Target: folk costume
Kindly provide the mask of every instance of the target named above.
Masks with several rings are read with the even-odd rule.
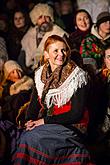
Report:
[[[69,63],[65,63],[64,65],[57,68],[52,72],[51,71],[50,66],[48,62],[42,66],[36,71],[35,76],[35,83],[36,85],[32,95],[30,104],[27,111],[26,118],[28,120],[36,120],[39,118],[44,118],[44,125],[37,126],[33,130],[29,131],[25,131],[21,136],[19,145],[16,153],[13,159],[14,161],[14,165],[18,165],[18,164],[22,165],[29,164],[27,165],[43,164],[47,165],[48,164],[82,164],[84,163],[89,165],[90,161],[89,154],[85,147],[82,143],[80,137],[82,134],[80,131],[82,127],[83,132],[87,126],[88,120],[88,113],[86,107],[86,102],[88,87],[88,77],[86,73],[73,62],[71,60]]]
[[[81,43],[80,49],[80,53],[83,58],[84,59],[88,59],[88,65],[90,62],[90,58],[95,59],[96,63],[96,65],[97,69],[101,69],[102,67],[103,62],[103,58],[105,46],[110,44],[110,34],[108,33],[104,39],[98,32],[100,24],[105,22],[110,21],[110,13],[106,12],[102,12],[97,18],[97,20],[96,24],[93,25],[91,30],[91,34],[89,34],[85,37]],[[93,64],[94,66],[94,63]]]

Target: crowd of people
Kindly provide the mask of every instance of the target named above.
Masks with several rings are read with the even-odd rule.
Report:
[[[40,1],[32,0],[25,1],[19,0],[2,0],[0,11],[0,164],[7,165],[53,165],[57,164],[80,165],[110,165],[110,94],[109,92],[110,86],[110,5],[108,0],[104,1],[94,0],[75,1],[67,0],[38,0]]]

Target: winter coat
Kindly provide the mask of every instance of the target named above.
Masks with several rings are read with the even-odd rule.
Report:
[[[103,57],[104,50],[105,48],[103,47],[109,44],[110,44],[110,37],[109,33],[108,35],[102,42],[102,38],[98,33],[97,29],[95,25],[93,25],[91,32],[91,34],[89,34],[85,37],[81,43],[80,49],[80,53],[83,58],[92,58],[96,60],[97,66],[98,69],[102,67]]]
[[[10,81],[8,81],[4,87],[4,88],[1,101],[2,102],[2,106],[3,118],[15,123],[16,123],[16,118],[19,110],[21,106],[22,106],[27,102],[28,102],[30,98],[31,92],[33,85],[33,80],[30,78],[26,76],[23,77],[23,78],[15,83],[14,83]]]

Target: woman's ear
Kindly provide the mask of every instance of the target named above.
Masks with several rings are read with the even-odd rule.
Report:
[[[49,53],[46,51],[44,51],[44,57],[47,61],[49,58]]]

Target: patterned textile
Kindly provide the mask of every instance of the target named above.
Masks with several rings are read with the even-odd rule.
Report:
[[[83,58],[92,58],[96,60],[98,67],[99,69],[102,65],[102,59],[104,51],[104,46],[102,42],[95,36],[91,34],[87,35],[86,37],[82,42],[80,48],[80,53]]]
[[[42,102],[44,102],[45,97],[49,89],[56,88],[57,88],[62,85],[62,84],[67,78],[74,69],[76,67],[74,62],[70,61],[72,62],[67,63],[67,65],[61,66],[56,69],[55,70],[51,75],[50,77],[49,70],[49,64],[46,65],[45,63],[45,65],[42,72],[42,76],[41,78],[43,83],[45,84],[42,95]]]
[[[31,131],[27,131],[22,134],[20,141],[19,147],[16,153],[13,158],[14,164],[15,165],[63,165],[89,165],[93,163],[90,163],[90,159],[89,154],[84,145],[80,142],[78,137],[76,131],[67,128],[61,125],[53,124],[46,124],[41,126],[37,127]]]
[[[76,31],[70,34],[69,38],[69,42],[71,49],[76,49],[79,53],[81,42],[86,36],[89,32],[90,31],[87,31],[85,32],[78,29]]]
[[[17,151],[13,158],[14,165],[56,165],[56,164],[63,165],[82,165],[90,165],[90,159],[89,154],[84,145],[82,144],[83,138],[82,133],[78,129],[73,126],[74,123],[79,123],[81,118],[85,124],[83,117],[85,113],[86,100],[88,88],[88,78],[87,73],[73,63],[73,62],[65,63],[64,67],[59,67],[51,73],[47,65],[43,65],[36,71],[35,76],[36,93],[32,96],[30,104],[27,110],[27,116],[28,120],[32,120],[37,120],[41,107],[44,108],[45,112],[41,118],[43,117],[45,124],[38,126],[31,130],[23,132],[20,139]],[[42,96],[45,102],[41,105]],[[33,115],[35,118],[33,119]]]
[[[42,66],[35,75],[35,79],[36,87],[38,91],[38,95],[41,100],[42,105],[46,108],[43,109],[47,109],[48,108],[49,114],[50,115],[52,115],[52,111],[56,112],[55,111],[55,108],[53,111],[53,106],[61,107],[64,105],[69,103],[72,96],[77,90],[77,89],[82,87],[86,85],[88,81],[88,78],[87,73],[77,66],[75,64],[73,61],[71,61],[66,65],[65,65],[62,67],[58,67],[53,73],[49,73],[49,66],[47,65]],[[63,106],[63,109],[61,108],[63,111],[64,107]],[[61,111],[60,109],[59,111]]]

